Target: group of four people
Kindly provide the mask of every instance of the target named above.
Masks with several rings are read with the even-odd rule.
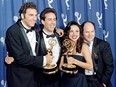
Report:
[[[9,57],[6,57],[5,60],[7,64],[7,77],[8,87],[65,87],[63,86],[70,87],[112,87],[110,80],[113,72],[114,67],[113,66],[113,59],[111,49],[109,43],[95,37],[95,27],[94,23],[88,21],[83,23],[81,27],[78,23],[74,21],[70,21],[67,25],[64,31],[60,29],[56,29],[56,25],[57,15],[56,11],[52,8],[46,8],[41,12],[40,17],[40,31],[38,31],[38,28],[36,24],[37,16],[37,9],[35,4],[31,2],[27,2],[22,5],[19,11],[20,15],[20,19],[13,25],[9,27],[6,33],[6,43],[8,54]],[[77,68],[75,72],[71,74],[67,73],[62,73],[62,75],[61,76],[62,65],[66,62],[69,64],[75,64]],[[57,65],[58,69],[57,73],[51,74],[46,74],[43,72],[45,68],[42,68],[48,64],[55,65]],[[70,39],[71,41],[72,50],[70,54],[66,58],[66,54],[68,50],[63,48],[62,43],[62,41],[66,39]],[[55,44],[50,45],[50,40],[54,41],[55,39]],[[52,55],[48,51],[50,47],[52,51]],[[90,43],[89,47],[86,43]],[[67,59],[67,61],[63,60]],[[61,51],[64,50],[66,51]]]

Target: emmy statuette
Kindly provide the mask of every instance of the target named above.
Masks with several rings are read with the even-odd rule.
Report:
[[[42,68],[44,68],[43,73],[48,74],[53,74],[57,72],[58,71],[57,64],[52,64],[54,65],[48,64],[47,64]],[[57,44],[57,41],[54,39],[52,38],[50,39],[49,39],[48,43],[50,46],[51,47],[46,50],[51,54],[51,57],[52,55],[54,59],[54,56],[52,51],[53,47]]]
[[[72,64],[64,63],[61,68],[62,68],[62,70],[63,72],[72,74],[76,69],[76,65]],[[69,39],[65,39],[63,42],[63,47],[64,45],[67,49],[66,56],[67,59],[69,55],[69,54],[73,54],[71,53],[71,49],[73,49],[71,45],[71,41]]]

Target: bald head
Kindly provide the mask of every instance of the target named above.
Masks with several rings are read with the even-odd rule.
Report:
[[[95,36],[95,28],[94,23],[90,22],[85,22],[82,24],[83,32],[84,39],[90,42],[93,41],[93,40]]]

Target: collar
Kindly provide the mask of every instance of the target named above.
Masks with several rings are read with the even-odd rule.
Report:
[[[56,35],[54,33],[49,35],[47,32],[45,32],[44,28],[42,32],[46,35],[46,38],[52,37],[53,39]]]
[[[23,28],[26,32],[27,33],[31,32],[35,29],[33,27],[29,29],[27,28],[26,27],[26,26],[23,21],[21,21],[21,25],[25,28]]]

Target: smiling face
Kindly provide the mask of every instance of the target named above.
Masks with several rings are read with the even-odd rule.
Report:
[[[84,39],[90,42],[93,41],[93,40],[95,36],[95,31],[94,26],[90,23],[89,22],[85,24],[83,28],[83,33]]]
[[[70,39],[75,42],[79,39],[80,35],[80,31],[78,26],[77,25],[73,25],[70,27],[69,34],[69,39]]]
[[[56,15],[54,13],[50,12],[50,13],[45,14],[45,20],[43,20],[41,21],[44,26],[45,31],[49,33],[53,33],[54,30],[56,26]]]
[[[30,29],[32,27],[35,25],[37,18],[37,10],[36,9],[28,8],[26,11],[26,13],[23,13],[21,14],[22,20],[26,27]]]

